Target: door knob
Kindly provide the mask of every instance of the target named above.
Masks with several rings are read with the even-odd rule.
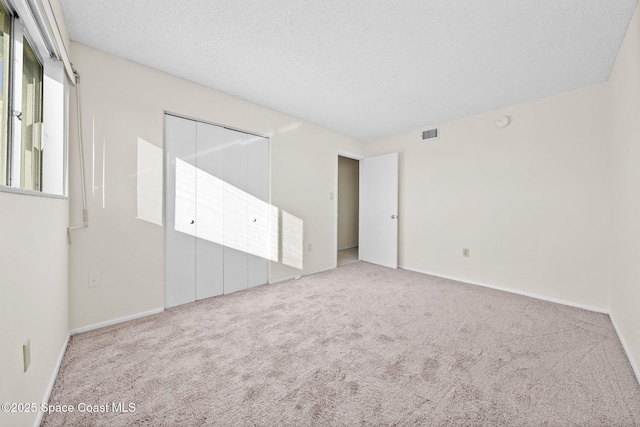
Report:
[[[191,219],[190,224],[194,224],[194,222],[196,221],[192,220]]]
[[[391,219],[396,219],[397,217],[397,215],[391,215]]]

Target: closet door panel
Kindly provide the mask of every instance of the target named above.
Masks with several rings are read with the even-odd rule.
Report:
[[[248,263],[247,267],[248,277],[248,287],[253,287],[263,285],[267,283],[268,279],[268,260],[264,258],[258,257],[254,255],[248,255]]]
[[[238,291],[247,289],[248,276],[247,265],[247,254],[232,248],[224,247],[224,295]]]
[[[224,208],[223,221],[224,253],[224,293],[226,294],[247,288],[247,253],[248,213],[247,175],[248,171],[247,158],[247,134],[231,130],[225,128],[225,147],[223,151],[223,159],[224,163],[223,172],[223,204]]]
[[[196,122],[179,118],[169,115],[165,115],[165,166],[166,176],[165,201],[165,308],[195,301],[195,274],[196,268],[195,253],[196,249],[195,226],[195,194],[196,172],[195,166],[196,148]]]
[[[208,124],[197,122],[197,147],[196,208],[196,300],[223,294],[223,269],[223,186],[222,182],[223,168],[224,128]]]
[[[247,164],[248,169],[247,188],[248,193],[256,197],[265,202],[269,201],[269,140],[263,137],[248,135],[247,152]]]
[[[248,173],[247,178],[249,222],[248,243],[248,287],[266,284],[268,280],[268,259],[273,258],[271,243],[271,228],[270,208],[268,203],[269,197],[269,147],[267,138],[249,135],[247,146],[247,161]]]

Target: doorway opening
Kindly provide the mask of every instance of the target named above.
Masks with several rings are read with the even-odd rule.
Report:
[[[338,160],[337,216],[337,266],[345,265],[359,260],[359,253],[358,249],[359,241],[359,182],[360,164],[359,160],[339,155]]]

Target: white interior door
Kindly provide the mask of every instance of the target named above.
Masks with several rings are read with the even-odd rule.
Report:
[[[364,261],[392,268],[397,268],[398,258],[398,152],[364,159],[360,161],[360,185],[359,232],[359,258]]]

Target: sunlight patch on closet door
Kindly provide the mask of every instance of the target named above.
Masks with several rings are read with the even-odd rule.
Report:
[[[278,208],[180,159],[176,159],[175,186],[175,230],[187,234],[272,261],[277,262],[279,254],[279,234],[278,230],[279,216]],[[289,218],[286,224],[292,224],[295,230],[296,222]],[[288,255],[287,259],[294,263],[296,258]],[[296,245],[288,244],[292,248]]]

